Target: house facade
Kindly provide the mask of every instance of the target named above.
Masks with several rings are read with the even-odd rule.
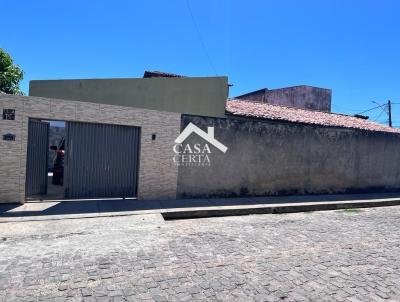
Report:
[[[399,160],[400,134],[398,130],[355,117],[331,113],[326,110],[306,110],[303,105],[285,106],[251,100],[237,99],[227,100],[228,84],[226,77],[191,78],[153,72],[140,79],[59,80],[51,81],[31,81],[29,96],[0,95],[0,109],[4,117],[0,121],[0,203],[47,199],[55,200],[92,198],[110,198],[171,199],[189,197],[246,196],[391,191],[400,190],[400,171]],[[51,146],[49,128],[61,123],[65,133],[58,146]],[[53,183],[56,173],[61,173],[62,185]],[[54,151],[54,169],[49,169],[49,159]]]

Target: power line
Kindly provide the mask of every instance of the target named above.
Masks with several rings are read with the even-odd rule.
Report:
[[[358,114],[358,115],[362,115],[363,114],[379,108],[382,110],[379,114],[372,119],[370,120],[374,121],[378,121],[382,114],[384,113],[388,115],[388,123],[389,127],[392,127],[392,105],[398,103],[394,103],[389,100],[384,104],[380,104],[375,101],[371,101],[374,103],[378,105],[378,106],[365,110],[359,113]]]
[[[361,109],[353,109],[345,107],[340,105],[334,104],[331,105],[334,107],[341,108],[345,110],[356,112],[361,111]]]
[[[358,114],[362,114],[373,110],[379,108],[381,108],[381,105],[374,107],[366,110],[358,113]]]
[[[377,121],[379,118],[383,113],[388,114],[390,113],[387,110],[386,112],[387,108],[390,106],[389,102],[388,104],[380,104],[375,101],[371,101],[374,103],[378,105],[381,109],[382,110],[378,116],[379,117],[377,117],[372,121]],[[389,125],[391,124],[390,119],[389,117]],[[385,122],[386,124],[386,121]]]
[[[374,101],[371,101],[374,103],[378,105],[378,106],[362,111],[362,109],[355,109],[346,107],[341,105],[333,104],[332,103],[332,107],[335,107],[350,111],[356,112],[360,112],[356,114],[359,114],[371,111],[375,109],[380,108],[383,110],[387,109],[383,107],[385,107],[388,105],[386,104],[380,104]],[[392,106],[393,104],[400,105],[400,102],[391,102]]]
[[[202,45],[204,51],[211,67],[211,70],[212,68],[214,74],[217,75],[217,73],[213,63],[210,56],[208,52],[205,44],[198,26],[194,17],[194,15],[190,6],[189,0],[186,0],[186,2],[191,18],[197,33],[199,39]]]
[[[373,121],[378,121],[378,120],[384,112],[385,114],[386,112],[382,110],[377,117],[372,120]]]
[[[374,101],[371,102],[374,103],[378,105],[382,110],[382,111],[386,112],[387,106],[389,105],[385,104],[379,104],[378,102]]]
[[[387,102],[387,104],[381,104],[383,105],[376,103],[378,102],[373,101],[373,103],[377,104],[379,108],[383,109],[382,110],[381,114],[374,120],[377,120],[381,116],[383,112],[387,114],[388,116],[388,123],[389,127],[392,127],[392,103],[389,99]]]

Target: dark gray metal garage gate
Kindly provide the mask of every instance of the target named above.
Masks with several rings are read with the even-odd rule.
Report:
[[[42,194],[46,194],[47,190],[48,168],[47,162],[48,158],[48,150],[49,148],[48,143],[49,123],[30,119],[28,123],[28,134],[27,155],[26,178],[26,196],[29,196]]]
[[[77,122],[66,122],[66,148],[65,171],[64,179],[65,183],[65,192],[66,198],[122,197],[137,197],[140,139],[140,128],[136,127],[104,124],[100,124]]]

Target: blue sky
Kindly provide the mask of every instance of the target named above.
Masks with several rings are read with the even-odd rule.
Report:
[[[192,76],[227,75],[231,84],[231,97],[263,87],[274,88],[303,84],[333,89],[333,111],[353,114],[375,106],[371,101],[384,102],[389,99],[400,104],[400,2],[395,0],[331,1],[291,0],[272,1],[208,0],[188,0],[200,33],[200,38],[190,14],[186,0],[152,1],[104,1],[100,0],[36,1],[1,0],[2,7],[0,46],[10,53],[26,73],[22,88],[28,93],[28,80],[37,79],[85,78],[141,77],[144,70],[158,70]],[[370,112],[372,118],[384,123],[388,119],[379,108]],[[394,125],[400,126],[400,105],[394,105]]]

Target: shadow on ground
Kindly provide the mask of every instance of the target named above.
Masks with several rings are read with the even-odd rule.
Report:
[[[156,200],[114,199],[65,201],[59,202],[50,201],[40,202],[28,202],[24,204],[0,204],[0,217],[16,217],[35,216],[58,215],[121,212],[129,212],[149,210],[158,210],[178,208],[208,207],[219,206],[238,206],[242,205],[275,204],[314,202],[323,202],[365,200],[396,198],[400,198],[400,192],[395,193],[379,193],[363,194],[341,195],[317,195],[295,196],[259,197],[227,198],[203,199]]]

